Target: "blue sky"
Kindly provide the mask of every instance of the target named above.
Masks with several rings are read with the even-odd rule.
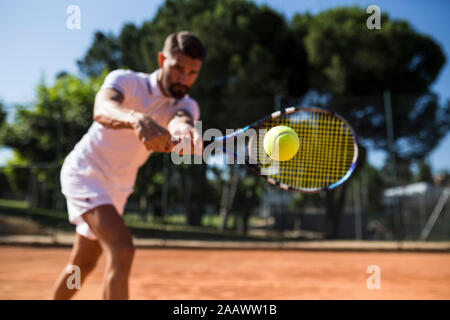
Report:
[[[94,32],[100,30],[117,34],[125,22],[132,22],[139,25],[144,21],[152,18],[163,0],[131,0],[127,1],[95,0],[50,0],[32,1],[18,0],[12,1],[0,0],[0,42],[2,46],[0,53],[0,69],[3,75],[0,79],[0,98],[8,105],[15,103],[28,103],[34,100],[34,87],[42,77],[51,85],[57,72],[64,70],[75,73],[77,72],[76,60],[82,57],[91,44]],[[383,1],[377,0],[364,1],[338,0],[254,0],[259,4],[266,3],[289,18],[296,12],[309,12],[313,14],[336,6],[357,5],[364,8],[374,3],[394,18],[404,19],[410,22],[416,30],[431,36],[441,45],[447,58],[450,59],[450,38],[447,33],[450,28],[450,0],[430,0],[426,1],[412,0]],[[434,170],[450,169],[450,133],[428,158]],[[437,80],[431,88],[440,95],[442,102],[450,98],[450,68],[448,60]],[[81,10],[81,30],[70,30],[65,26],[68,15],[65,10],[71,5],[78,5]],[[369,156],[372,163],[380,165],[384,158],[383,152],[371,152]],[[4,149],[0,151],[0,165],[4,164],[11,152]]]

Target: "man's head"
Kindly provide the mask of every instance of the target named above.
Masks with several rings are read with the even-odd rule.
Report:
[[[158,79],[162,90],[165,95],[179,99],[188,93],[198,76],[204,59],[206,55],[206,50],[200,40],[190,32],[186,31],[182,31],[171,34],[166,38],[162,52],[158,52],[158,62],[161,72]]]

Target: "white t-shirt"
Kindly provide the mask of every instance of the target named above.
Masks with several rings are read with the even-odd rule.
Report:
[[[110,129],[95,121],[94,121],[88,131],[76,145],[72,151],[66,158],[64,164],[64,171],[75,175],[101,179],[116,190],[124,192],[132,192],[138,168],[145,163],[151,153],[137,137],[132,129]],[[140,73],[127,70],[114,70],[106,77],[102,88],[113,88],[121,92],[124,97],[123,106],[149,116],[165,129],[177,110],[184,110],[190,113],[194,121],[198,121],[200,113],[197,103],[187,95],[181,99],[169,98],[162,94],[157,83],[157,76],[159,69],[151,74]]]

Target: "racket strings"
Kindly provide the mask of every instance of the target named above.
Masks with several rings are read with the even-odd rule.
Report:
[[[264,151],[264,133],[258,133],[257,143],[252,144],[253,152],[258,155],[258,164],[261,168],[261,173],[267,175],[277,182],[285,184],[293,188],[305,190],[312,190],[324,188],[340,180],[350,169],[354,161],[355,149],[354,137],[351,128],[343,121],[331,113],[325,112],[300,110],[290,114],[286,114],[281,117],[267,120],[261,124],[260,128],[268,130],[275,126],[284,125],[293,128],[299,137],[300,143],[298,152],[291,160],[282,162],[271,160]]]

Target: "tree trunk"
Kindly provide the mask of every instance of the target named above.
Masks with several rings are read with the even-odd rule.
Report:
[[[181,180],[183,192],[183,202],[184,212],[186,219],[188,225],[194,225],[194,220],[192,216],[191,203],[191,177],[190,172],[187,168],[182,168]]]
[[[342,214],[342,209],[345,202],[346,190],[346,186],[345,184],[340,187],[340,192],[335,191],[328,191],[326,194],[326,206],[325,237],[328,239],[337,239],[338,237],[341,216]]]
[[[248,206],[244,206],[243,210],[241,210],[239,215],[237,218],[239,219],[237,227],[237,229],[240,235],[245,236],[247,233],[248,229],[248,225],[250,214],[250,210],[252,209]]]
[[[146,195],[142,190],[139,195],[139,212],[140,220],[142,221],[146,221],[147,215],[147,197]]]
[[[163,169],[162,167],[163,173],[163,183],[161,193],[161,215],[163,219],[165,218],[168,212],[168,200],[169,184],[169,180],[168,155],[164,154],[162,159],[163,163]]]
[[[237,172],[234,167],[231,167],[231,174],[230,181],[226,183],[223,188],[221,204],[220,215],[220,219],[218,229],[218,231],[223,232],[225,229],[226,225],[234,200],[234,198],[236,193],[239,180],[239,176]]]
[[[223,185],[222,190],[221,202],[219,216],[219,220],[218,231],[222,232],[225,229],[226,221],[228,213],[228,203],[227,205],[229,190],[228,192],[229,187],[229,183],[228,182]]]
[[[151,203],[148,198],[147,183],[150,179],[150,173],[151,173],[149,164],[147,162],[142,169],[141,177],[138,177],[139,189],[139,214],[141,221],[146,221],[148,217],[148,204]]]
[[[206,210],[207,194],[208,191],[207,186],[207,176],[206,178],[207,171],[207,167],[205,163],[202,163],[200,166],[199,178],[198,207],[198,215],[199,225],[201,225],[203,216],[206,214]]]

